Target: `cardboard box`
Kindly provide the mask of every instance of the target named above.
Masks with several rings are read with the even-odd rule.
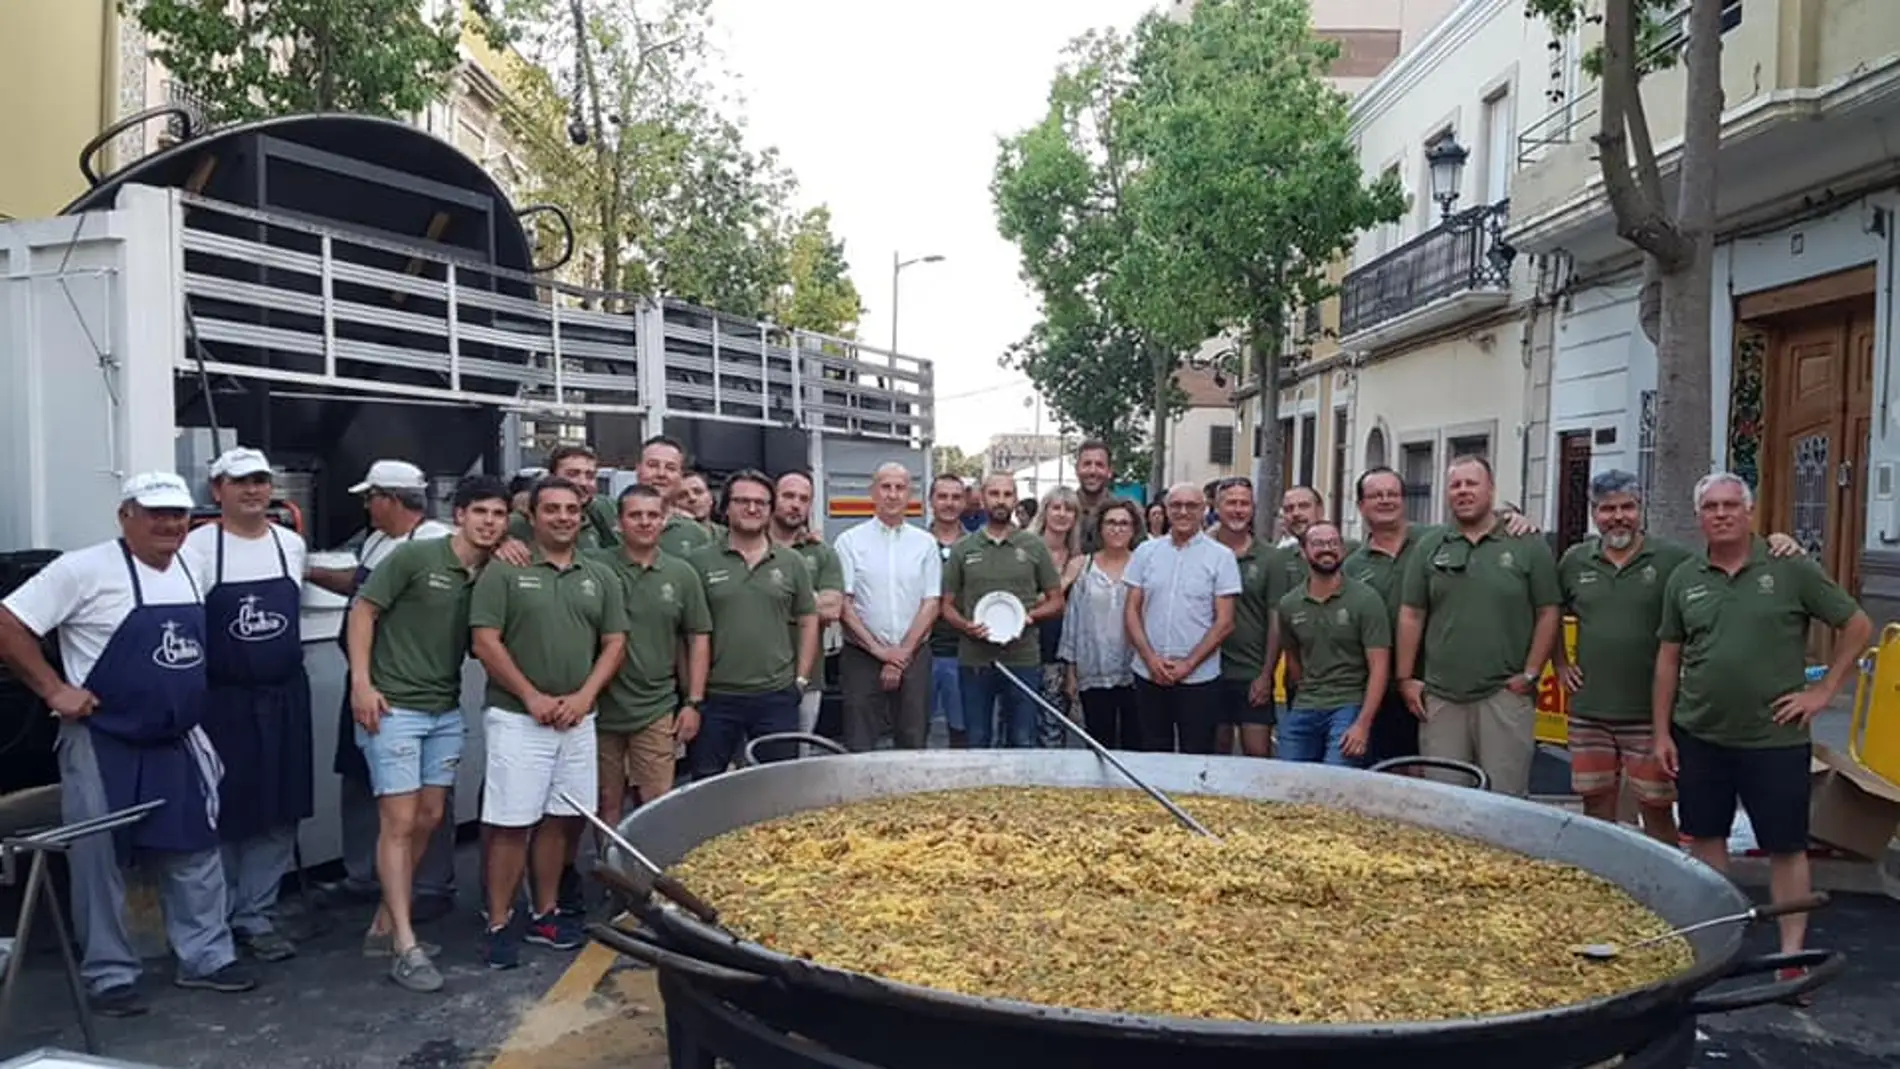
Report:
[[[1883,860],[1900,824],[1900,787],[1862,767],[1849,756],[1815,744],[1811,766],[1810,825],[1811,839],[1871,860]]]

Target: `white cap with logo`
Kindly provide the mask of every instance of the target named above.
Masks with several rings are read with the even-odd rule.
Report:
[[[172,472],[147,472],[133,475],[122,482],[121,502],[134,502],[147,509],[190,510],[196,504],[184,479]]]
[[[415,465],[401,460],[384,459],[375,461],[370,467],[363,480],[348,489],[350,494],[361,494],[373,490],[427,490],[428,483],[421,469]]]
[[[210,474],[212,478],[244,478],[258,474],[270,474],[271,467],[264,453],[256,449],[245,447],[239,447],[224,452],[211,464]]]

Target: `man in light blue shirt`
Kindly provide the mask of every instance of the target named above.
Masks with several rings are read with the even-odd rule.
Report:
[[[1221,707],[1213,691],[1220,674],[1219,647],[1233,629],[1234,604],[1242,586],[1235,554],[1203,533],[1201,522],[1208,504],[1202,489],[1183,482],[1167,492],[1168,537],[1146,541],[1137,548],[1123,576],[1129,590],[1124,619],[1134,657],[1141,749],[1162,752],[1180,753],[1213,754]]]

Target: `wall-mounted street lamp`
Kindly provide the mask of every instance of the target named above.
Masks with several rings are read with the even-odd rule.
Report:
[[[1426,151],[1432,198],[1441,208],[1441,220],[1449,222],[1454,207],[1460,196],[1463,172],[1470,152],[1449,135],[1436,140]]]
[[[1484,252],[1485,265],[1489,270],[1490,282],[1508,286],[1509,272],[1517,252],[1502,236],[1507,216],[1502,205],[1478,205],[1464,211],[1453,211],[1459,199],[1464,169],[1471,153],[1448,134],[1433,142],[1425,152],[1432,197],[1441,209],[1441,225],[1454,235],[1483,230],[1489,240]]]

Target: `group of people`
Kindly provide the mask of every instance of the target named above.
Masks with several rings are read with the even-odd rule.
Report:
[[[79,821],[155,799],[165,803],[117,838],[84,840],[72,850],[74,912],[92,1004],[104,1013],[140,1013],[139,962],[125,930],[123,863],[155,861],[180,986],[242,992],[257,981],[238,949],[268,963],[296,953],[273,922],[276,889],[291,867],[298,823],[312,812],[311,708],[298,617],[306,581],[352,599],[341,636],[349,669],[338,750],[347,892],[378,902],[363,945],[405,989],[439,991],[444,980],[415,925],[451,907],[454,789],[467,729],[461,710],[465,661],[483,668],[483,961],[498,969],[516,965],[524,942],[565,950],[580,945],[577,863],[584,805],[612,823],[688,778],[720,774],[757,738],[815,728],[825,657],[836,656],[843,742],[852,750],[926,747],[935,712],[957,748],[1064,746],[1066,729],[1043,709],[1076,710],[1089,733],[1113,748],[1365,765],[1418,753],[1479,764],[1500,793],[1527,795],[1535,743],[1534,690],[1548,662],[1571,693],[1572,780],[1591,814],[1614,820],[1625,780],[1657,838],[1689,837],[1695,855],[1719,867],[1738,798],[1773,860],[1777,900],[1806,893],[1807,722],[1839,692],[1872,628],[1865,614],[1787,537],[1754,535],[1752,493],[1735,475],[1711,474],[1695,490],[1707,546],[1693,551],[1645,535],[1639,481],[1606,471],[1590,487],[1598,534],[1556,557],[1533,523],[1497,508],[1489,463],[1474,455],[1448,465],[1445,525],[1408,523],[1402,477],[1374,467],[1354,483],[1362,539],[1348,539],[1310,486],[1285,492],[1276,541],[1256,533],[1254,487],[1244,478],[1167,489],[1162,530],[1138,503],[1113,495],[1108,445],[1084,442],[1075,460],[1079,489],[1053,490],[1023,524],[1014,478],[938,476],[925,490],[928,523],[912,525],[913,473],[889,463],[872,476],[873,517],[828,544],[813,528],[814,483],[807,473],[736,472],[712,495],[674,439],[644,442],[633,484],[612,501],[597,493],[598,460],[586,446],[564,447],[524,486],[472,475],[455,489],[449,524],[428,518],[424,473],[404,461],[378,461],[358,486],[372,529],[350,571],[310,567],[301,537],[270,522],[271,465],[253,448],[225,452],[209,473],[219,520],[189,531],[192,490],[177,474],[151,473],[126,480],[116,540],[63,555],[4,600],[0,655],[57,715],[65,817]],[[1838,631],[1826,677],[1806,684],[1806,631],[1814,618]],[[1027,616],[1016,634],[992,636],[978,603],[996,592],[1012,594]],[[1578,621],[1574,657],[1560,639],[1564,612]],[[1782,919],[1786,949],[1801,945],[1799,916]],[[57,635],[63,676],[41,651]],[[973,530],[966,515],[973,490],[983,507]]]

